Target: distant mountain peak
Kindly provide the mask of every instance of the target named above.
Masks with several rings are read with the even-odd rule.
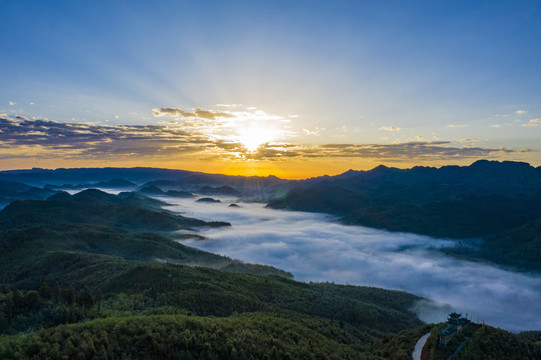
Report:
[[[524,162],[512,161],[502,161],[481,159],[476,161],[469,166],[472,167],[510,167],[531,168],[532,166],[528,163]]]
[[[47,201],[59,201],[68,200],[72,198],[72,196],[68,193],[64,191],[61,191],[47,198]]]
[[[86,196],[99,196],[108,197],[111,195],[101,190],[93,188],[90,189],[88,189],[78,192],[77,194],[73,195],[73,197],[78,198]]]
[[[115,195],[112,195],[98,189],[87,189],[75,194],[70,197],[74,200],[82,201],[103,202],[107,202],[109,203],[118,201]]]
[[[359,174],[361,171],[350,169],[344,172],[336,176],[342,178],[354,176]],[[322,177],[326,177],[329,178],[328,174]]]
[[[389,167],[382,164],[381,164],[368,171],[368,173],[375,174],[390,173],[388,172],[393,171],[400,170],[400,169],[393,167]]]
[[[154,185],[145,185],[138,191],[141,193],[151,195],[162,195],[165,193],[160,188]]]

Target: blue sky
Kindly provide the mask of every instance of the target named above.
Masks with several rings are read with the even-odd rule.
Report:
[[[254,131],[272,129],[273,138],[261,138],[267,142],[311,147],[311,154],[324,144],[387,145],[411,143],[446,142],[434,146],[457,149],[455,157],[437,150],[431,158],[417,158],[410,153],[411,161],[362,155],[354,157],[332,155],[340,163],[330,172],[368,167],[381,162],[393,165],[467,163],[478,157],[525,160],[541,166],[540,146],[541,132],[541,3],[537,1],[210,1],[91,1],[2,1],[1,8],[0,38],[5,53],[0,58],[0,112],[7,118],[18,116],[79,124],[90,122],[100,126],[165,124],[169,120],[188,132],[183,115],[170,116],[153,110],[174,108],[194,114],[197,108],[245,116],[241,122]],[[18,164],[52,166],[66,157],[42,140],[32,145],[39,146],[41,157],[33,157],[37,150],[20,149]],[[199,130],[213,141],[243,142],[235,132],[236,123],[217,133],[213,124],[198,123]],[[0,162],[0,167],[13,168],[18,144],[5,135],[1,140],[12,145]],[[461,156],[459,150],[465,147],[494,150]],[[261,156],[240,154],[239,161],[265,161]],[[170,166],[182,167],[195,165],[178,156]],[[266,115],[274,122],[272,126],[258,126]],[[247,113],[259,111],[258,120],[247,120]],[[199,154],[200,161],[212,159]],[[223,152],[215,157],[224,160]]]

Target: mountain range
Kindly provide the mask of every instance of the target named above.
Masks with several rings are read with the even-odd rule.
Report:
[[[417,339],[432,330],[424,352],[425,358],[446,359],[466,340],[456,337],[446,349],[437,346],[437,333],[446,324],[423,324],[412,310],[423,298],[404,292],[359,286],[297,282],[288,272],[265,265],[247,263],[181,245],[177,240],[191,237],[205,241],[197,230],[204,227],[228,227],[230,223],[200,220],[179,215],[163,209],[170,197],[225,196],[241,201],[266,201],[272,208],[321,212],[337,215],[344,223],[436,236],[463,238],[457,247],[440,250],[453,256],[491,262],[525,271],[541,271],[538,260],[541,253],[541,169],[524,163],[479,161],[464,167],[395,169],[381,166],[369,171],[349,171],[343,174],[300,180],[285,180],[274,177],[242,177],[148,168],[120,169],[38,169],[0,172],[0,193],[5,205],[0,214],[0,359],[134,359],[169,358],[293,359],[310,358],[333,359],[409,359]],[[493,358],[541,358],[541,332],[514,334],[482,324],[472,324],[464,333],[468,338],[459,355],[464,359]],[[120,191],[116,196],[93,188],[101,187]]]

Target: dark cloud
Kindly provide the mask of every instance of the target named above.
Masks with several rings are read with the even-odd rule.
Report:
[[[180,108],[173,108],[163,107],[161,108],[153,109],[153,115],[156,117],[169,116],[177,118],[184,118],[182,119],[191,118],[196,118],[210,120],[215,120],[218,118],[234,118],[235,116],[228,113],[216,111],[209,110],[205,110],[199,107],[190,112],[185,111]]]
[[[452,159],[485,158],[495,157],[516,152],[515,150],[504,148],[487,148],[463,146],[464,147],[457,147],[449,146],[452,142],[444,141],[438,141],[434,142],[412,142],[396,144],[327,144],[315,146],[299,146],[281,151],[270,151],[266,148],[259,151],[257,155],[261,158],[269,159],[273,157],[290,157],[323,158],[343,157],[357,158],[367,158],[399,162],[417,160],[421,161],[432,160]]]
[[[309,146],[287,143],[265,143],[253,152],[248,151],[234,135],[220,137],[206,132],[205,127],[166,124],[144,125],[125,125],[109,126],[87,123],[72,123],[41,119],[33,120],[20,116],[14,118],[0,117],[0,159],[23,157],[50,158],[61,157],[68,159],[72,158],[107,159],[115,157],[167,156],[192,154],[208,160],[215,159],[239,160],[246,159],[266,161],[277,161],[290,159],[345,158],[365,158],[391,162],[474,159],[479,158],[496,158],[513,153],[534,151],[530,149],[515,150],[504,148],[487,148],[468,146],[455,147],[449,141],[411,142],[395,144],[342,144],[338,143]],[[206,116],[213,119],[223,116],[219,113],[196,109],[190,116]],[[175,113],[183,110],[173,108],[163,108],[165,112]]]
[[[92,124],[58,122],[50,120],[31,120],[20,116],[14,119],[0,118],[0,158],[16,157],[12,151],[8,154],[3,150],[25,149],[38,146],[44,150],[39,155],[33,154],[26,155],[46,158],[56,154],[66,158],[75,157],[82,157],[101,158],[115,156],[151,156],[172,153],[191,153],[199,151],[210,143],[202,134],[190,133],[180,129],[161,125],[129,125],[107,126]]]

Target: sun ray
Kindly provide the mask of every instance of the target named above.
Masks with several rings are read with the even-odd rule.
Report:
[[[255,125],[251,125],[241,129],[239,129],[238,139],[246,149],[250,152],[254,152],[262,145],[271,141],[275,140],[275,131],[271,129]]]

